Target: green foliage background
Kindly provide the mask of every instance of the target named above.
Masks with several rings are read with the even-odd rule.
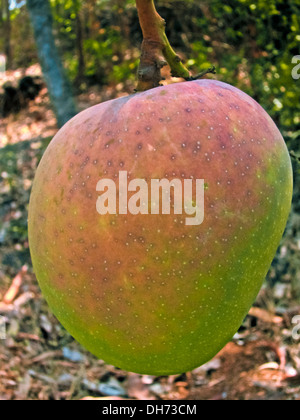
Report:
[[[218,0],[156,0],[159,13],[167,20],[167,32],[173,46],[186,58],[188,66],[193,70],[197,71],[213,63],[218,69],[218,78],[237,86],[251,95],[270,113],[283,132],[288,143],[294,150],[299,147],[300,119],[300,81],[292,78],[292,57],[300,54],[300,0],[229,0],[225,2]],[[141,37],[134,0],[50,0],[53,12],[55,35],[66,67],[72,80],[76,80],[78,73],[78,21],[82,29],[82,47],[84,59],[83,90],[87,84],[98,84],[102,85],[123,83],[125,87],[134,82],[138,62]],[[14,67],[27,66],[37,60],[33,39],[30,35],[30,27],[26,7],[22,6],[11,11],[12,26],[13,62]],[[0,52],[2,47],[0,39]]]

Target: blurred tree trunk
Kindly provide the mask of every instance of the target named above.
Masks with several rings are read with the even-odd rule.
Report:
[[[52,104],[56,115],[58,126],[62,126],[77,113],[70,83],[65,73],[55,42],[53,34],[53,20],[49,0],[27,0],[27,7],[29,11],[30,18],[33,29],[40,62],[49,93]]]
[[[4,53],[6,57],[6,69],[11,69],[12,65],[12,61],[11,42],[11,29],[10,8],[10,1],[8,0],[3,0],[3,14],[5,18],[4,31]]]

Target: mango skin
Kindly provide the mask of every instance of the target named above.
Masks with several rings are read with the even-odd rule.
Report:
[[[29,240],[34,269],[42,291],[54,313],[71,335],[97,357],[125,370],[143,374],[166,375],[189,371],[210,360],[235,334],[255,299],[269,268],[283,233],[290,209],[292,194],[292,171],[290,159],[284,140],[271,118],[251,97],[229,85],[211,79],[170,85],[100,104],[80,113],[60,130],[48,147],[37,170],[29,206]],[[96,190],[97,182],[104,177],[118,180],[119,170],[128,171],[129,179],[193,178],[205,180],[205,219],[200,226],[185,226],[185,215],[99,215],[95,209],[99,194]]]

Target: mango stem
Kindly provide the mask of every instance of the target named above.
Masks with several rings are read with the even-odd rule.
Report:
[[[143,39],[141,57],[138,73],[138,80],[137,91],[144,91],[159,86],[162,79],[161,69],[169,63],[171,70],[172,77],[182,78],[186,80],[191,80],[191,75],[189,71],[183,64],[181,59],[172,48],[165,32],[166,22],[158,13],[155,7],[154,0],[136,0],[136,4],[138,12],[139,19],[143,34]]]

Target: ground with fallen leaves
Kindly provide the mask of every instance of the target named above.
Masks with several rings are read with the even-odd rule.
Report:
[[[239,331],[228,345],[209,363],[189,373],[174,376],[158,377],[128,373],[98,360],[86,351],[68,334],[51,313],[42,296],[31,267],[27,236],[27,210],[30,191],[36,167],[47,145],[57,130],[54,116],[51,110],[46,87],[38,97],[17,115],[12,115],[0,121],[0,399],[5,400],[39,399],[44,400],[73,400],[94,398],[117,399],[124,398],[150,400],[224,400],[228,399],[243,400],[263,399],[274,400],[300,400],[300,327],[300,318],[294,318],[300,315],[300,215],[294,209],[291,214],[285,235],[264,285],[254,305]],[[95,88],[77,97],[80,110],[122,94],[123,85],[102,90]],[[23,70],[6,74],[6,79],[14,82],[24,74]],[[40,75],[39,66],[33,66],[25,72],[30,75]]]

